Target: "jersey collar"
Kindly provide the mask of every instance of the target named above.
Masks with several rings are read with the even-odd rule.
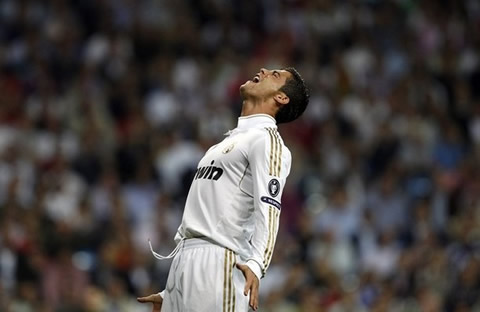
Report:
[[[242,130],[244,130],[252,128],[259,128],[272,127],[277,128],[275,119],[271,116],[267,114],[252,114],[254,115],[243,116],[239,117],[238,120],[237,129]]]

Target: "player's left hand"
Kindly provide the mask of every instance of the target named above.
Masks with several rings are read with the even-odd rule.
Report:
[[[152,312],[160,312],[162,307],[163,299],[160,294],[152,294],[150,295],[145,297],[141,297],[137,298],[137,301],[143,303],[153,303]]]
[[[244,290],[244,294],[246,297],[250,291],[250,296],[249,305],[252,309],[256,311],[258,308],[258,299],[259,281],[257,277],[250,268],[246,265],[237,263],[236,266],[239,270],[241,270],[244,276],[246,281]]]

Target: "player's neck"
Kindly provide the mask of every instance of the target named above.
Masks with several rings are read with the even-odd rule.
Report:
[[[266,102],[257,102],[250,100],[244,100],[243,103],[241,112],[240,116],[247,116],[257,114],[267,114],[273,117],[275,117],[276,111],[276,107]]]

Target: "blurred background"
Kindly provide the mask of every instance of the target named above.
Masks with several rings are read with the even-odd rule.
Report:
[[[311,102],[303,118],[279,128],[293,155],[292,171],[284,192],[280,230],[272,264],[261,284],[261,311],[289,312],[396,311],[480,311],[480,2],[475,0],[353,0],[266,0],[256,1],[212,0],[0,0],[0,312],[99,312],[148,311],[152,308],[135,303],[135,297],[163,290],[170,263],[155,260],[148,250],[148,237],[159,254],[167,254],[174,246],[173,237],[180,221],[193,170],[206,149],[235,127],[241,104],[238,87],[262,68],[296,66],[311,88]]]

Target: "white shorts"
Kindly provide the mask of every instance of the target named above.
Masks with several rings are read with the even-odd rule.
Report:
[[[238,259],[233,251],[198,238],[184,240],[179,251],[172,261],[166,286],[163,296],[162,312],[244,312],[249,311],[248,301],[250,296],[244,296],[243,292],[245,284],[245,279],[242,272],[235,265]]]

